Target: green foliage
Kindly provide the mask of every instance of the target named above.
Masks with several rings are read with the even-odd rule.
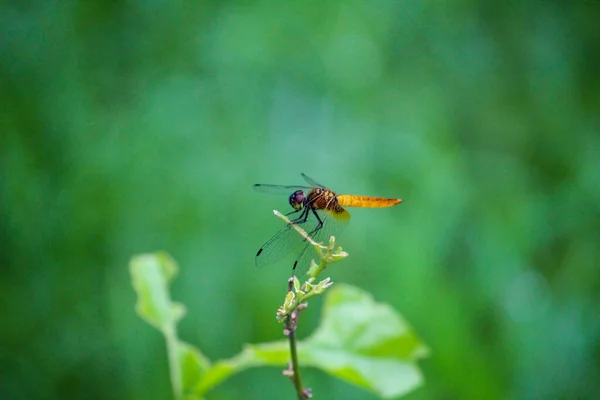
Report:
[[[202,398],[192,394],[198,380],[205,375],[210,366],[210,362],[197,348],[178,339],[176,326],[178,321],[185,315],[185,308],[181,304],[170,301],[169,285],[178,272],[178,268],[174,260],[167,253],[159,253],[155,255],[142,255],[134,257],[130,263],[130,271],[133,285],[138,297],[136,308],[138,315],[151,325],[162,332],[166,340],[169,359],[170,375],[175,399],[190,398]]]
[[[369,294],[355,287],[341,284],[335,286],[327,292],[321,323],[313,335],[302,342],[300,349],[300,357],[308,365],[320,368],[341,379],[375,392],[383,398],[395,398],[406,393],[422,383],[421,373],[416,365],[416,360],[427,355],[427,349],[400,315],[387,304],[376,303]]]
[[[333,376],[375,393],[382,398],[395,398],[412,390],[422,383],[422,376],[415,362],[427,354],[427,350],[401,316],[388,305],[375,302],[370,295],[361,290],[348,285],[336,285],[327,292],[321,323],[314,334],[299,344],[301,365],[319,368]],[[184,314],[182,305],[171,301],[168,286],[179,270],[171,257],[164,253],[148,254],[134,257],[130,264],[133,285],[138,295],[136,308],[138,315],[165,335],[175,398],[200,399],[210,390],[231,376],[248,368],[264,366],[284,367],[290,358],[288,342],[284,340],[270,343],[247,345],[241,353],[230,359],[216,361],[213,365],[197,348],[177,339],[176,324]]]
[[[164,253],[160,253],[156,255],[144,255],[135,257],[130,264],[130,272],[132,277],[133,285],[138,295],[138,301],[136,307],[137,314],[147,322],[163,332],[174,330],[176,324],[185,314],[185,308],[181,304],[173,303],[170,299],[168,286],[175,277],[178,271],[178,268],[170,256]]]

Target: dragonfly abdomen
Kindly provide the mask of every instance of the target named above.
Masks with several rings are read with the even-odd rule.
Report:
[[[346,207],[369,208],[385,208],[389,207],[394,206],[402,202],[402,199],[385,198],[377,197],[366,196],[350,195],[339,195],[337,197],[338,203],[342,206]]]

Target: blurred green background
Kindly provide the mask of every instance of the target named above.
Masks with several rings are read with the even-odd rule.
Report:
[[[212,359],[234,356],[245,343],[282,339],[281,328],[273,318],[285,291],[291,259],[261,270],[253,266],[256,249],[282,225],[270,210],[288,211],[287,199],[254,192],[252,183],[299,184],[301,171],[339,192],[404,198],[405,203],[393,209],[352,211],[353,220],[339,242],[351,256],[328,270],[334,281],[356,284],[403,313],[433,352],[421,365],[427,382],[406,399],[600,399],[600,100],[599,3],[591,1],[559,2],[410,2],[406,1],[208,2],[69,2],[39,1],[4,3],[0,10],[0,212],[1,398],[44,398],[163,399],[171,396],[163,337],[136,316],[127,265],[132,254],[167,249],[183,269],[173,287],[173,296],[190,310],[180,325],[181,338],[200,347]],[[240,374],[211,393],[210,399],[293,398],[292,388],[277,369],[254,369]],[[373,396],[310,369],[305,379],[320,399],[369,399]],[[318,323],[321,301],[315,301],[303,316],[299,337],[306,337]]]

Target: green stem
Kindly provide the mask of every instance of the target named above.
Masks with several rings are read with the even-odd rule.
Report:
[[[297,351],[297,345],[296,341],[295,328],[291,322],[292,318],[291,314],[286,317],[286,329],[288,329],[289,334],[288,334],[290,345],[291,360],[293,373],[293,381],[297,394],[299,400],[304,400],[304,389],[302,385],[301,377],[300,373],[298,356]]]
[[[183,397],[182,388],[182,376],[179,359],[179,351],[177,334],[173,325],[168,325],[165,329],[164,334],[165,334],[169,363],[170,376],[174,398],[178,400]]]
[[[321,259],[321,260],[317,267],[312,273],[310,276],[316,279],[320,274],[326,267],[327,266],[327,262],[324,261],[326,260]]]

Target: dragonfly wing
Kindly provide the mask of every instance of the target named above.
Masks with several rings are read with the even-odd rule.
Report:
[[[341,208],[336,212],[321,210],[316,211],[320,218],[323,222],[323,226],[317,230],[318,224],[312,230],[307,232],[315,242],[320,243],[327,246],[331,236],[335,236],[337,241],[339,236],[347,226],[350,220],[350,215],[345,209]],[[320,259],[313,246],[308,242],[296,260],[294,269],[297,276],[305,274],[308,270],[312,259],[319,263]]]
[[[255,264],[258,266],[264,266],[275,262],[284,257],[292,251],[300,247],[305,240],[303,236],[299,234],[296,230],[288,224],[264,244],[258,252],[255,258]],[[318,225],[318,221],[312,213],[308,212],[305,219],[300,215],[293,213],[287,216],[293,221],[292,215],[301,221],[294,221],[297,225],[308,232],[314,230]]]
[[[289,195],[295,191],[299,189],[308,192],[314,188],[308,186],[294,185],[283,185],[261,184],[254,184],[253,186],[255,190],[267,193],[280,194],[284,193]]]
[[[295,249],[300,247],[304,239],[292,228],[288,225],[280,231],[263,245],[258,252],[255,258],[255,264],[258,266],[263,266],[274,263],[284,257]]]
[[[304,179],[309,185],[318,187],[323,188],[325,188],[326,187],[317,182],[316,181],[305,174],[303,173],[301,173],[301,174]]]

